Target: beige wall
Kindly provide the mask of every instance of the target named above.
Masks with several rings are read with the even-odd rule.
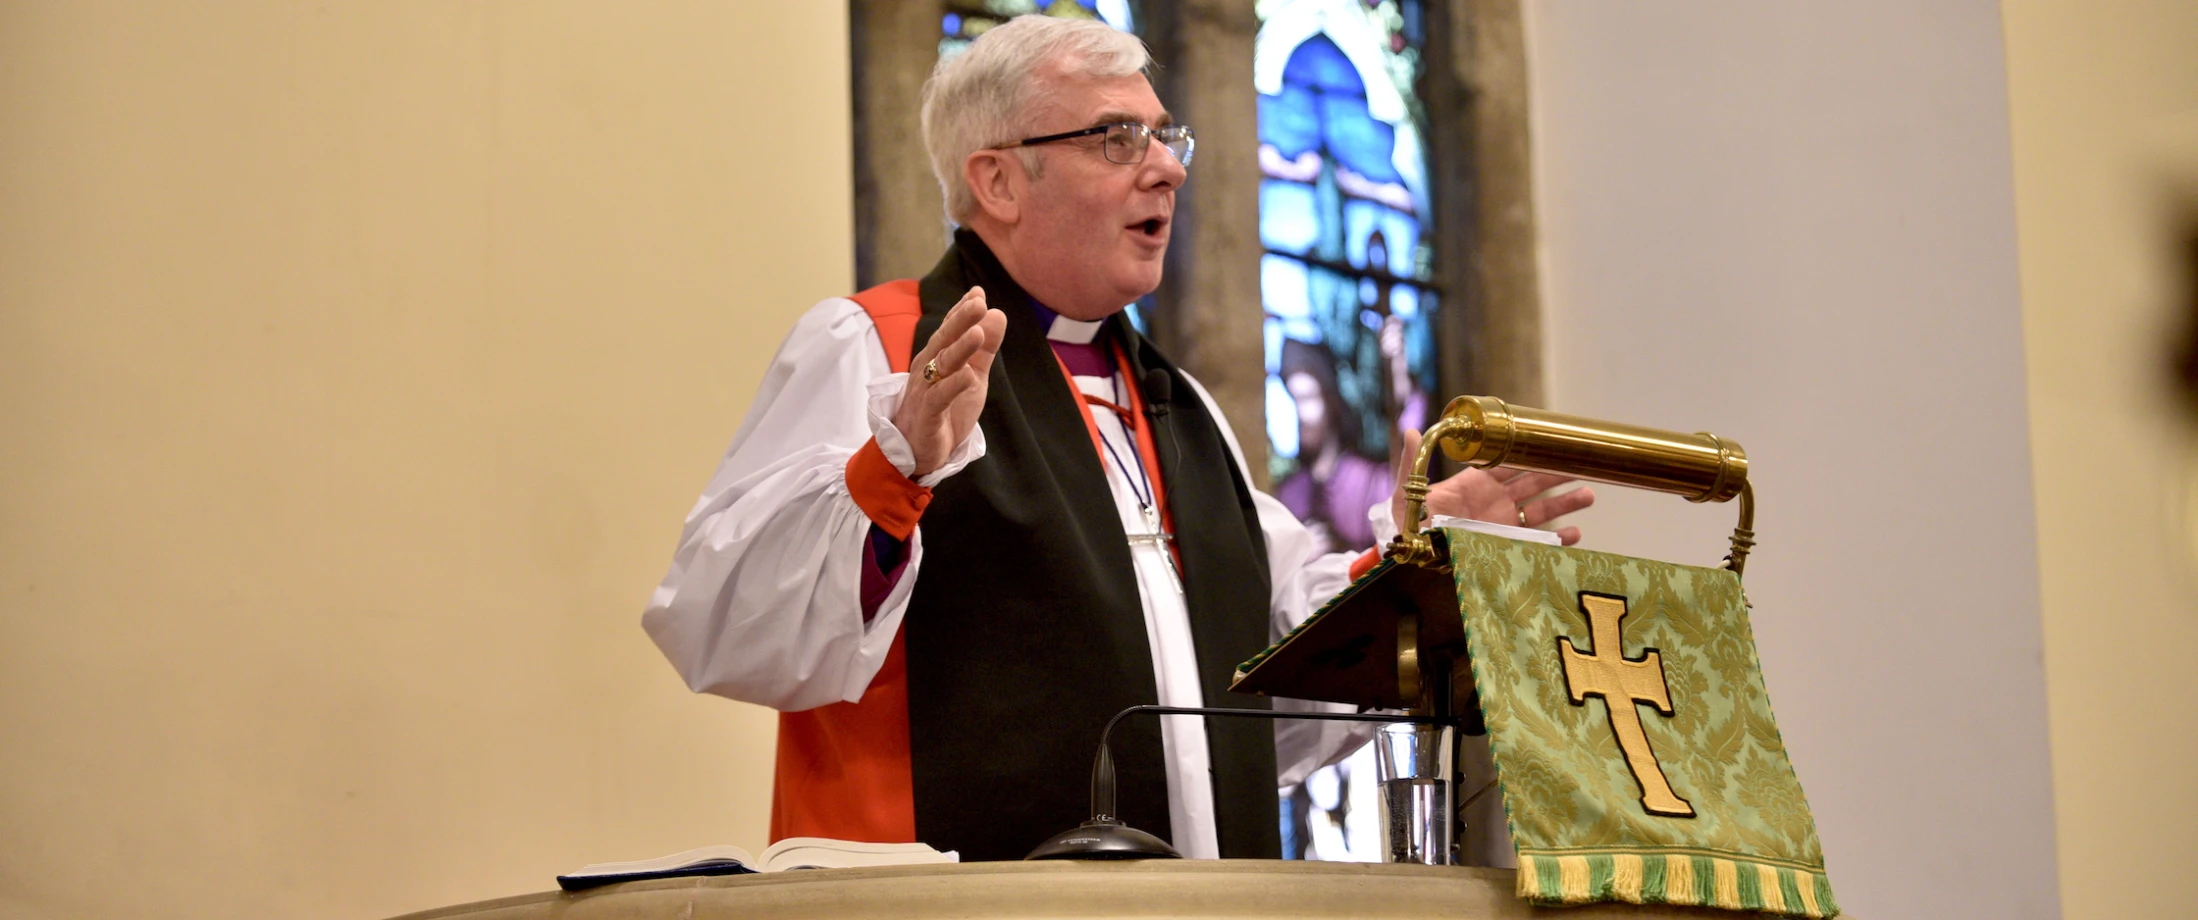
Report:
[[[2037,499],[2042,593],[2063,892],[2069,918],[2177,918],[2191,916],[2191,898],[2170,886],[2134,883],[2130,872],[2152,854],[2188,854],[2198,818],[2198,699],[2183,689],[2198,640],[2198,439],[2188,410],[2173,402],[2166,369],[2172,350],[2189,330],[2189,265],[2179,263],[2177,230],[2198,232],[2198,5],[2187,1],[2011,2],[2005,12]]]
[[[1843,905],[1863,919],[2056,916],[2054,804],[2045,708],[2022,329],[2000,13],[1990,0],[1810,2],[1554,0],[1527,4],[1553,403],[1562,410],[1732,436],[1747,447],[1760,497],[1759,546],[1746,577],[1769,688],[1827,851],[1830,878]],[[1606,502],[1582,522],[1591,545],[1658,558],[1715,561],[1734,509],[1606,489]]]
[[[763,843],[772,734],[767,712],[687,693],[638,629],[638,614],[779,336],[802,307],[851,285],[844,3],[627,2],[120,3],[8,0],[0,15],[0,917],[370,917],[549,887],[555,871],[717,842]]]
[[[241,2],[199,5],[0,0],[0,918],[156,915],[369,917],[546,887],[556,870],[716,842],[763,843],[772,723],[761,710],[687,694],[636,628],[637,612],[778,336],[803,305],[851,285],[843,3]],[[2186,777],[2198,756],[2198,702],[2176,692],[2179,652],[2198,645],[2194,446],[2155,373],[2173,325],[2164,202],[2198,177],[2198,16],[2186,2],[2024,3],[1991,4],[1529,4],[1555,406],[1739,437],[1757,460],[1764,543],[1749,580],[1772,686],[1846,901],[1860,916],[2042,916],[2169,918],[2188,899],[2114,874],[2128,853],[2177,854],[2198,810]],[[1714,559],[1730,511],[1612,493],[1592,522],[1595,545],[1669,558]],[[2050,703],[2052,799],[2038,709]],[[2068,455],[2073,430],[2112,460]]]

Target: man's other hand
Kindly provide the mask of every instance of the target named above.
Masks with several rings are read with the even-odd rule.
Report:
[[[1515,526],[1539,527],[1559,517],[1591,506],[1595,499],[1592,489],[1585,487],[1549,494],[1552,489],[1577,481],[1570,477],[1498,467],[1492,470],[1470,468],[1429,487],[1425,510],[1428,515],[1445,515]],[[1403,446],[1395,476],[1398,486],[1392,500],[1393,516],[1401,531],[1417,528],[1421,522],[1407,522],[1407,499],[1403,486],[1410,474],[1421,440],[1420,432],[1403,432]],[[1568,526],[1555,530],[1564,546],[1576,544],[1582,536],[1578,527]]]
[[[938,469],[976,425],[987,395],[990,366],[1004,338],[1006,318],[1000,311],[989,309],[982,288],[973,286],[949,313],[921,351],[911,359],[907,384],[892,423],[908,441],[916,458],[912,480]],[[935,365],[935,375],[927,382],[926,368]]]

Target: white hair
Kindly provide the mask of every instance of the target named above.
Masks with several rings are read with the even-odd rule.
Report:
[[[1050,63],[1069,76],[1115,78],[1143,72],[1150,56],[1141,39],[1096,20],[1023,15],[983,32],[963,53],[940,61],[923,87],[921,125],[926,149],[944,196],[947,216],[957,224],[965,224],[976,208],[975,197],[964,176],[963,165],[968,156],[978,150],[1014,142],[1033,103],[1047,90],[1036,73]],[[1020,150],[1024,163],[1035,177],[1039,163],[1031,150]]]

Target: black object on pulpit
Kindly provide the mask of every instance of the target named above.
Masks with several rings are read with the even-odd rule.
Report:
[[[1182,855],[1163,839],[1124,824],[1116,815],[1116,778],[1109,740],[1112,730],[1124,717],[1137,713],[1331,721],[1438,724],[1443,720],[1422,716],[1370,713],[1329,713],[1142,705],[1126,708],[1112,717],[1104,728],[1096,751],[1091,781],[1092,816],[1079,826],[1052,836],[1026,856],[1026,860],[1057,859],[1107,860],[1126,859],[1180,859]]]

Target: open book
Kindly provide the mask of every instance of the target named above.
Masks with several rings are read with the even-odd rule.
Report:
[[[676,877],[739,874],[813,868],[840,868],[959,863],[958,852],[937,850],[923,843],[875,843],[811,837],[790,837],[774,843],[757,856],[736,845],[713,845],[649,860],[593,864],[556,878],[562,890],[573,891],[619,882]]]

